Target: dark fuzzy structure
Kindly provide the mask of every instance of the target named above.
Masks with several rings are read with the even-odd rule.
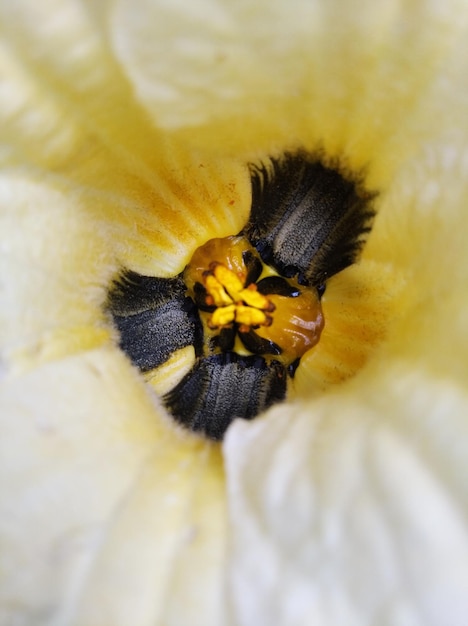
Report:
[[[133,272],[127,272],[109,294],[107,307],[120,334],[120,347],[129,356],[133,363],[143,371],[154,369],[162,364],[178,350],[193,344],[198,355],[201,351],[202,341],[202,329],[197,310],[192,300],[185,295],[185,286],[180,277],[170,278],[157,278],[139,275]]]
[[[276,361],[267,365],[263,358],[255,356],[243,357],[231,352],[199,359],[194,367],[170,393],[163,397],[165,405],[178,422],[194,431],[199,432],[214,440],[222,439],[227,428],[236,417],[250,420],[271,405],[284,399],[286,394],[286,369]]]
[[[371,228],[374,212],[372,205],[373,194],[365,191],[358,179],[354,181],[331,168],[305,154],[286,154],[280,159],[272,159],[270,165],[251,166],[252,204],[249,221],[242,232],[258,250],[264,262],[272,266],[285,277],[297,276],[300,283],[318,287],[330,277],[354,263]]]

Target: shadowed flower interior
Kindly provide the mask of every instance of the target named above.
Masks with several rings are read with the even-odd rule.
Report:
[[[366,191],[358,177],[353,181],[317,159],[302,153],[285,155],[262,166],[251,166],[252,196],[250,215],[245,227],[235,236],[211,239],[195,250],[184,270],[172,279],[126,274],[110,292],[107,306],[120,333],[120,345],[142,372],[150,373],[160,368],[162,377],[169,362],[172,387],[163,394],[164,404],[177,421],[194,431],[201,432],[213,439],[221,439],[234,418],[252,419],[275,403],[284,400],[302,357],[318,343],[324,324],[321,301],[328,279],[356,262],[374,218],[372,203],[375,194]]]
[[[203,0],[196,2],[149,0],[0,0],[0,554],[0,621],[27,626],[149,626],[253,626],[406,624],[466,626],[468,577],[467,231],[468,162],[467,85],[468,10],[465,0],[355,3],[341,0]],[[239,411],[252,419],[231,419]]]

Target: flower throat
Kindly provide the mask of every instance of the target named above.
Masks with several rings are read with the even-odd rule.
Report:
[[[139,369],[146,373],[169,367],[178,354],[183,354],[187,372],[161,397],[170,414],[181,424],[212,439],[220,440],[234,418],[251,419],[276,402],[284,400],[302,356],[318,343],[324,322],[320,300],[328,278],[355,262],[373,219],[372,196],[360,184],[304,154],[287,155],[266,165],[251,167],[252,203],[249,221],[239,234],[228,237],[211,239],[195,250],[183,272],[172,278],[149,277],[126,271],[109,293],[108,308],[120,335],[120,345]]]

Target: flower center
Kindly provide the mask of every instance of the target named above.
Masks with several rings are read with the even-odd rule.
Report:
[[[204,328],[205,342],[204,355],[233,351],[241,355],[252,354],[273,357],[284,365],[289,366],[298,361],[304,353],[318,342],[324,324],[318,292],[315,288],[299,286],[296,280],[283,278],[271,268],[263,264],[258,254],[244,236],[211,239],[196,250],[184,272],[184,281],[187,287],[187,294],[197,305]]]
[[[273,318],[267,314],[274,311],[276,307],[268,298],[259,292],[255,283],[251,283],[245,288],[242,274],[237,274],[221,263],[214,261],[210,265],[210,269],[203,274],[203,280],[207,294],[205,299],[207,306],[213,306],[217,307],[211,316],[208,325],[211,329],[228,328],[235,322],[240,325],[239,332],[248,332],[251,327],[270,326]]]
[[[255,283],[250,283],[248,287],[244,287],[243,274],[237,274],[223,264],[216,262],[212,262],[208,271],[204,272],[203,279],[207,295],[205,299],[206,305],[217,307],[208,322],[209,327],[213,329],[228,327],[234,322],[240,325],[239,330],[247,333],[251,327],[270,326],[273,318],[268,314],[275,310],[275,305],[265,296],[259,293]]]
[[[250,217],[238,235],[211,239],[197,249],[183,271],[178,275],[164,278],[140,275],[130,271],[125,271],[112,288],[107,305],[120,336],[120,345],[161,397],[165,406],[174,419],[191,430],[218,441],[235,418],[252,419],[303,385],[309,394],[318,355],[324,370],[346,372],[346,357],[350,352],[342,327],[329,312],[333,307],[332,291],[327,300],[328,333],[324,333],[319,350],[309,351],[319,342],[324,324],[320,298],[329,280],[357,261],[374,216],[372,202],[374,194],[365,189],[358,175],[354,180],[303,152],[280,157],[250,168],[252,193]],[[348,334],[361,351],[362,328],[361,332]],[[342,293],[334,290],[336,309],[343,309]],[[355,283],[348,287],[355,293]],[[300,359],[303,365],[296,373]]]

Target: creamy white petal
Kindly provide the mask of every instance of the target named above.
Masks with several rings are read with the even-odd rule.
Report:
[[[158,415],[158,407],[125,359],[114,349],[105,348],[36,368],[32,372],[4,383],[0,396],[1,443],[0,530],[2,561],[0,601],[2,623],[41,624],[177,624],[186,623],[219,625],[222,608],[220,604],[221,567],[224,556],[224,497],[218,450],[165,427]]]
[[[130,376],[122,377],[125,366],[114,350],[103,350],[48,365],[4,384],[1,395],[2,446],[1,457],[2,556],[3,560],[1,592],[5,623],[52,623],[64,606],[77,601],[80,587],[105,533],[108,519],[131,486],[149,455],[156,430],[152,417],[151,403],[135,396],[139,385]],[[128,407],[128,393],[133,398],[134,406]],[[115,377],[123,379],[115,386]]]
[[[335,0],[324,2],[248,0],[232,3],[227,0],[206,0],[194,3],[140,1],[136,10],[132,0],[116,0],[107,25],[112,34],[113,47],[137,95],[157,125],[177,129],[180,136],[216,150],[245,150],[255,154],[291,146],[322,147],[329,156],[338,156],[353,165],[377,167],[372,160],[377,159],[383,164],[378,173],[379,184],[391,176],[393,165],[414,149],[416,135],[420,140],[428,123],[433,130],[434,119],[428,94],[435,76],[440,73],[442,82],[447,70],[446,59],[458,45],[463,49],[467,16],[464,1],[454,0],[443,4],[422,0],[402,5],[394,1],[354,3]]]
[[[385,624],[438,626],[443,623],[462,626],[468,613],[468,505],[466,477],[467,468],[466,452],[468,401],[466,393],[449,382],[415,372],[409,364],[389,363],[387,371],[366,379],[368,398],[356,398],[354,386],[330,399],[291,407],[288,416],[278,409],[251,426],[238,421],[229,433],[225,447],[232,532],[228,585],[233,615],[231,623],[244,626],[265,623],[276,625],[361,625]]]

